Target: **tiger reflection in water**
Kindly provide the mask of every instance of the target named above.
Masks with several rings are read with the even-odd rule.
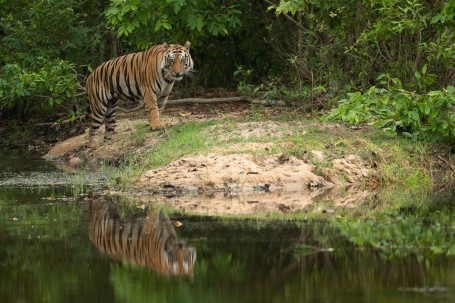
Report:
[[[90,205],[90,213],[89,238],[98,249],[112,258],[116,260],[123,260],[130,263],[150,268],[159,273],[167,275],[180,276],[188,276],[192,277],[194,263],[196,259],[196,252],[195,248],[186,246],[183,241],[178,240],[173,226],[168,216],[161,211],[149,210],[145,221],[121,219],[118,214],[117,205],[110,201],[92,201]]]

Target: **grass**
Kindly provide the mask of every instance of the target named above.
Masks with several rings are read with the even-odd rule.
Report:
[[[139,177],[144,171],[165,165],[182,156],[195,153],[209,148],[214,146],[215,142],[211,142],[207,140],[203,130],[208,128],[214,124],[214,120],[201,123],[191,122],[175,126],[165,131],[165,135],[166,139],[154,146],[139,157],[135,156],[131,156],[127,159],[126,163],[121,166],[119,171],[115,174],[111,175],[116,180],[120,179],[124,185],[128,185]],[[145,136],[151,133],[147,126],[141,125],[132,136],[135,144],[145,141]],[[143,130],[147,128],[147,133]],[[114,183],[111,180],[110,184]]]
[[[155,168],[167,164],[176,159],[187,154],[191,154],[211,147],[214,142],[209,142],[205,140],[202,130],[214,124],[211,121],[200,124],[196,123],[188,123],[171,128],[168,132],[168,139],[161,143],[153,150],[144,156],[141,164],[150,167]]]
[[[140,124],[142,125],[138,125],[132,135],[133,145],[136,146],[141,146],[145,141],[150,133],[150,126],[147,124]]]
[[[222,155],[238,152],[231,146],[244,143],[269,143],[271,147],[267,149],[247,148],[241,151],[256,155],[287,154],[300,158],[307,158],[309,162],[316,166],[316,171],[323,175],[325,170],[331,167],[333,159],[353,154],[359,156],[371,166],[375,168],[373,173],[361,186],[368,188],[383,188],[387,187],[400,188],[404,191],[423,193],[432,190],[437,184],[430,166],[435,157],[437,146],[423,142],[417,143],[393,133],[384,132],[365,126],[360,129],[354,129],[338,124],[322,123],[317,119],[303,119],[294,113],[286,113],[272,117],[258,108],[253,108],[253,114],[246,118],[236,119],[224,115],[222,119],[199,122],[189,122],[172,126],[159,136],[163,137],[158,144],[143,149],[139,155],[129,155],[120,169],[110,175],[109,185],[113,186],[120,183],[122,187],[127,187],[134,183],[145,171],[165,165],[183,156],[212,152],[215,147]],[[130,139],[133,146],[140,148],[151,136],[158,136],[156,132],[151,133],[147,124],[137,126]],[[311,150],[321,150],[326,157],[324,161],[318,162],[313,160],[310,155]],[[442,173],[442,180],[454,182],[449,170]],[[251,128],[251,137],[246,138],[241,134]],[[262,128],[266,130],[254,133],[255,129]],[[257,121],[258,116],[262,117]]]

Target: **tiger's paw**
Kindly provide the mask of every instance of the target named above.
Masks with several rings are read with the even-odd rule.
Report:
[[[97,143],[91,142],[87,144],[87,147],[93,149],[95,149],[99,147],[99,144]]]
[[[159,123],[153,123],[150,125],[153,132],[154,131],[160,130],[164,129],[164,125],[162,123],[158,122]]]
[[[95,149],[99,147],[99,143],[98,140],[91,139],[90,138],[86,144],[86,147],[90,148]]]

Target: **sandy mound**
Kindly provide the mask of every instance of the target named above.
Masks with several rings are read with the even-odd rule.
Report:
[[[225,155],[209,154],[182,158],[164,167],[145,172],[140,179],[141,185],[145,187],[157,187],[166,186],[185,187],[191,190],[204,191],[217,191],[221,190],[238,193],[259,192],[265,192],[278,190],[295,191],[325,186],[327,182],[321,177],[312,173],[313,167],[294,157],[286,155],[258,156],[243,154],[235,154]]]
[[[212,153],[207,155],[201,155],[181,158],[165,166],[145,172],[136,186],[139,192],[136,197],[146,203],[162,203],[179,210],[208,215],[245,215],[262,213],[279,212],[283,213],[301,211],[311,208],[324,209],[324,205],[318,205],[319,202],[329,200],[333,207],[353,207],[360,204],[367,199],[369,193],[353,188],[348,191],[343,185],[358,182],[368,174],[368,167],[360,157],[351,155],[333,161],[329,171],[334,174],[325,178],[314,174],[315,167],[300,159],[283,154],[278,155],[258,156],[246,154],[235,154],[223,155]],[[253,147],[268,148],[268,144],[246,143],[243,149],[248,150]],[[311,152],[323,159],[324,155],[319,151]],[[355,202],[350,199],[354,194],[357,198]],[[144,188],[148,193],[140,193]],[[150,196],[150,191],[158,194]]]

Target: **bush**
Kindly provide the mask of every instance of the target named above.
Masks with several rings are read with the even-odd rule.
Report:
[[[373,85],[377,85],[377,76],[382,73],[389,73],[400,79],[403,83],[415,86],[414,90],[425,91],[416,88],[420,71],[426,66],[431,73],[438,76],[437,82],[427,77],[426,87],[431,90],[436,90],[453,83],[453,73],[455,66],[455,32],[452,28],[455,24],[455,1],[393,0],[376,1],[368,0],[350,1],[332,0],[328,1],[312,0],[279,0],[268,9],[290,21],[288,38],[277,40],[275,44],[279,43],[283,62],[290,62],[295,68],[288,68],[289,72],[295,70],[298,77],[295,81],[311,87],[322,86],[329,92],[339,94],[353,87],[364,91]]]
[[[382,88],[372,87],[364,93],[357,92],[348,94],[348,98],[340,100],[338,107],[330,112],[327,117],[328,120],[340,120],[355,124],[364,123],[370,123],[374,126],[388,130],[398,132],[416,139],[431,139],[441,141],[446,141],[451,144],[455,144],[455,114],[454,110],[455,102],[455,87],[449,86],[445,89],[428,91],[428,93],[421,93],[403,88],[400,80],[391,77],[387,75],[380,75],[379,80],[387,79],[387,88]]]
[[[62,60],[53,61],[40,58],[42,63],[41,67],[34,69],[26,68],[22,67],[18,64],[6,64],[0,70],[0,107],[13,108],[18,103],[22,103],[22,111],[27,107],[32,107],[34,110],[39,109],[51,109],[60,104],[75,94],[76,89],[80,86],[74,69],[74,65]]]
[[[27,118],[24,114],[40,114],[44,108],[48,112],[66,100],[69,95],[74,95],[75,90],[78,86],[77,71],[81,74],[86,73],[86,66],[95,63],[97,64],[105,58],[106,41],[102,39],[106,32],[101,27],[99,6],[104,5],[98,1],[54,0],[35,0],[31,1],[19,0],[0,0],[0,69],[0,113],[2,117]],[[83,81],[83,76],[78,79]]]

